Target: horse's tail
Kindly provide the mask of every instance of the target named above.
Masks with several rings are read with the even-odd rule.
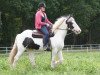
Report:
[[[14,58],[17,52],[17,47],[16,38],[12,49],[9,55],[9,63],[12,64],[13,64]]]

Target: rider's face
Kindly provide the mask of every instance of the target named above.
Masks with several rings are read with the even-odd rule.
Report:
[[[41,7],[41,11],[44,12],[45,12],[45,7]]]

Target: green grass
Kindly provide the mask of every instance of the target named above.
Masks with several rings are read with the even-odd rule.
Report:
[[[71,53],[63,52],[64,60],[62,65],[60,65],[54,69],[53,70],[50,66],[51,57],[51,53],[49,52],[43,53],[43,52],[39,54],[36,54],[36,66],[33,68],[30,63],[28,58],[27,54],[22,55],[22,56],[18,62],[17,66],[15,70],[10,69],[7,60],[8,57],[1,55],[0,56],[0,75],[100,75],[100,52],[81,52]]]

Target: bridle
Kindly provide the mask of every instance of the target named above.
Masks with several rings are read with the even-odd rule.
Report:
[[[64,29],[58,27],[57,29],[62,30],[72,30],[70,28]],[[68,20],[73,16],[69,16],[67,20],[66,20],[66,24],[68,24]],[[59,26],[65,21],[65,18],[60,25]]]
[[[59,30],[73,30],[69,28],[65,29],[59,28],[61,24],[62,26],[62,23],[66,20],[64,19],[55,29],[53,32],[58,29]],[[73,16],[69,16],[67,20],[66,21],[67,25],[68,24],[68,20]],[[66,35],[69,35],[73,33],[73,32],[70,33]]]

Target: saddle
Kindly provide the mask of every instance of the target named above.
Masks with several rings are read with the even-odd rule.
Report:
[[[37,30],[33,30],[32,35],[33,38],[43,38],[44,35],[42,34],[43,33]],[[53,37],[54,36],[54,32],[53,34],[50,30],[49,33],[49,37]]]
[[[37,30],[33,30],[32,35],[33,38],[43,38],[43,34],[39,31]]]
[[[43,33],[37,30],[33,30],[32,37],[35,38],[43,38],[44,35],[42,34]],[[50,39],[49,39],[48,46],[46,50],[44,51],[50,51],[51,50],[50,45],[51,47],[51,43]],[[49,31],[49,38],[55,36],[53,35],[55,34]]]

